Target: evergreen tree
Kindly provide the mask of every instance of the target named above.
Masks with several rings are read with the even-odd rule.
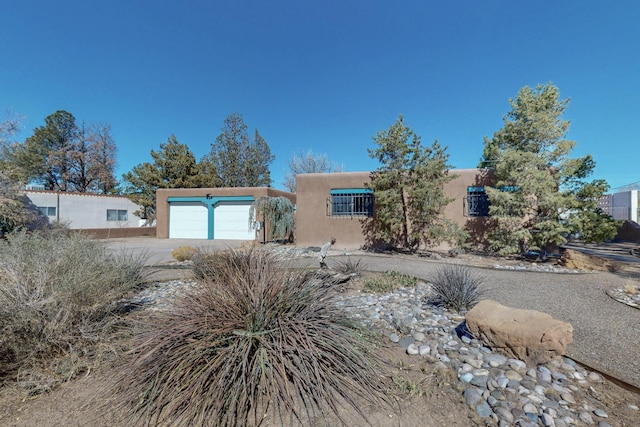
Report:
[[[179,143],[175,136],[171,135],[166,142],[160,145],[159,151],[151,151],[152,162],[147,162],[134,166],[132,170],[123,175],[124,193],[129,196],[132,201],[141,206],[140,210],[135,213],[142,218],[153,221],[156,213],[156,189],[161,188],[199,188],[203,186],[203,180],[193,154],[187,145]]]
[[[454,223],[443,216],[444,207],[453,200],[444,195],[444,185],[456,177],[449,174],[448,155],[436,140],[430,147],[423,147],[419,136],[403,123],[405,119],[401,116],[388,130],[380,132],[373,138],[378,147],[374,150],[368,150],[370,157],[378,160],[381,165],[372,175],[370,186],[374,191],[375,203],[375,213],[372,230],[372,239],[415,251],[420,245],[433,246],[446,241],[459,246],[464,240],[464,232]]]
[[[117,184],[114,175],[116,149],[108,125],[77,125],[75,118],[71,113],[60,110],[45,118],[45,125],[35,129],[33,135],[22,144],[14,144],[6,151],[5,160],[14,170],[23,181],[41,183],[49,190],[108,193],[112,191]]]
[[[576,143],[566,139],[570,123],[561,118],[570,101],[560,99],[558,88],[550,84],[521,88],[515,99],[510,99],[511,110],[504,116],[504,127],[485,140],[483,155],[480,161],[480,167],[492,167],[495,171],[496,180],[495,187],[486,189],[490,204],[490,213],[494,223],[488,237],[489,247],[502,255],[556,246],[566,242],[566,235],[578,225],[576,213],[589,209],[585,198],[578,197],[588,185],[584,180],[593,170],[595,164],[590,154],[580,158],[571,158],[570,154]],[[606,188],[595,183],[591,187],[591,197],[600,197],[596,193]],[[598,214],[598,222],[608,223],[610,219]]]
[[[73,153],[78,135],[78,131],[74,116],[66,111],[60,110],[45,118],[45,125],[35,129],[34,134],[25,141],[24,148],[16,152],[19,166],[23,169],[25,177],[42,183],[49,189],[59,191],[71,191]]]
[[[268,145],[256,129],[253,140],[248,137],[247,128],[241,115],[235,112],[225,119],[222,132],[211,145],[211,151],[203,157],[200,163],[200,167],[203,174],[210,177],[214,176],[219,186],[228,187],[247,187],[270,186],[271,180],[269,166],[274,160]]]

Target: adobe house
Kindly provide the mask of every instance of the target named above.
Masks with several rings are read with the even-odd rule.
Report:
[[[261,197],[287,197],[295,206],[296,198],[295,194],[266,187],[235,187],[225,188],[158,189],[156,193],[156,238],[178,238],[201,239],[255,240],[262,238],[264,230],[257,230],[255,224],[250,224],[249,219],[250,208],[255,201]]]
[[[296,245],[301,246],[320,246],[333,236],[337,238],[336,248],[358,249],[366,243],[364,220],[373,216],[375,208],[375,194],[365,186],[370,180],[370,172],[339,172],[335,173],[317,173],[296,175],[297,192],[296,227]],[[470,234],[473,243],[481,244],[484,240],[488,219],[488,202],[483,187],[492,183],[493,175],[491,171],[486,169],[456,169],[449,172],[457,177],[445,185],[445,194],[454,200],[446,206],[444,215],[466,229]]]

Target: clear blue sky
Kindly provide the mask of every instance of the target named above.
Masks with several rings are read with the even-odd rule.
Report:
[[[257,127],[277,158],[270,168],[275,188],[280,188],[292,153],[310,150],[327,156],[348,171],[374,170],[378,165],[366,152],[373,147],[372,136],[392,125],[400,113],[427,145],[436,139],[449,150],[451,164],[459,169],[476,167],[482,151],[484,138],[503,126],[502,117],[509,109],[508,101],[522,86],[553,82],[571,102],[565,117],[572,122],[569,138],[578,142],[574,155],[593,154],[597,164],[593,178],[606,179],[613,188],[640,181],[638,137],[640,120],[640,2],[634,0],[606,2],[589,0],[453,1],[403,0],[266,0],[262,1],[234,0],[139,1],[135,0],[6,0],[0,9],[0,110],[11,110],[26,117],[21,140],[43,123],[46,116],[60,109],[70,111],[78,121],[110,123],[118,149],[117,178],[137,164],[151,160],[150,154],[172,134],[189,146],[198,159],[208,152],[227,115],[239,111],[252,132]]]

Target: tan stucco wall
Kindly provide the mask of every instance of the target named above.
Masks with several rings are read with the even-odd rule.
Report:
[[[231,187],[227,188],[203,188],[181,189],[158,189],[156,193],[156,238],[169,238],[169,207],[168,198],[173,197],[204,197],[208,194],[215,197],[242,196],[251,196],[255,199],[262,197],[278,197],[283,196],[288,198],[295,206],[296,200],[296,195],[288,192],[282,191],[267,187]]]
[[[296,246],[321,246],[334,236],[337,241],[334,248],[358,248],[363,245],[364,241],[361,222],[362,218],[334,217],[327,215],[327,202],[330,197],[330,189],[347,188],[364,188],[366,182],[370,181],[369,172],[341,172],[337,173],[326,173],[304,174],[297,175],[296,182],[297,207],[296,212]]]
[[[334,247],[338,249],[344,248],[349,249],[359,248],[365,244],[365,236],[363,230],[363,217],[332,217],[327,214],[327,205],[332,189],[349,188],[364,188],[366,183],[370,182],[370,172],[343,172],[341,173],[303,174],[297,175],[296,245],[301,246],[320,246],[334,236],[337,240]],[[457,169],[449,172],[458,176],[445,186],[445,194],[454,199],[445,209],[445,216],[462,226],[472,230],[472,240],[481,240],[486,226],[486,218],[470,218],[465,216],[464,207],[468,186],[478,186],[491,184],[492,177],[489,171],[482,169]]]

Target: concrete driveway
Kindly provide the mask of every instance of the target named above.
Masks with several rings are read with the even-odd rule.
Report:
[[[112,250],[125,253],[130,254],[136,257],[141,255],[145,260],[145,265],[152,266],[159,266],[175,261],[171,254],[174,249],[183,246],[190,246],[207,251],[230,249],[235,249],[240,247],[247,242],[239,240],[216,240],[194,239],[158,239],[154,237],[136,237],[134,238],[110,239],[104,240]]]

